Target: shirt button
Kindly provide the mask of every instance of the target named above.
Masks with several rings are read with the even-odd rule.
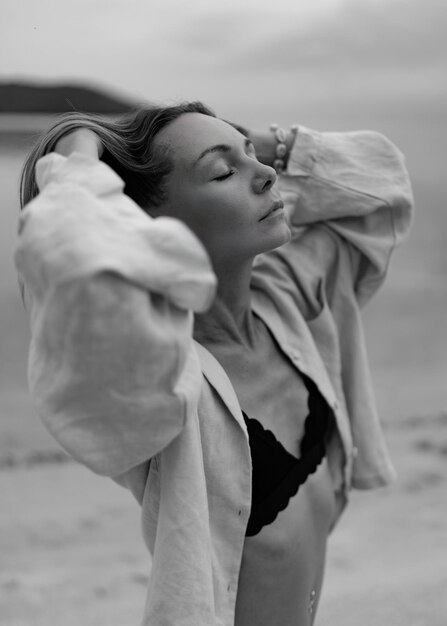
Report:
[[[231,586],[229,583],[227,587],[227,592],[230,592]]]
[[[337,401],[334,401],[333,406],[333,407],[336,412],[339,408],[339,405]]]
[[[238,516],[241,516],[242,512],[242,510],[239,510],[238,512]]]

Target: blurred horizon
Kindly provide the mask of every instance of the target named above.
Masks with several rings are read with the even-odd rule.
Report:
[[[332,100],[339,107],[368,99],[370,107],[392,107],[404,98],[437,108],[447,95],[445,76],[447,49],[445,30],[447,23],[447,4],[442,0],[303,0],[279,0],[273,4],[264,0],[247,0],[242,6],[234,0],[230,0],[223,6],[201,0],[191,0],[186,5],[178,0],[133,0],[132,8],[122,0],[78,0],[67,22],[67,5],[59,0],[35,3],[30,0],[19,0],[3,7],[0,29],[0,80],[19,80],[53,82],[78,82],[129,95],[134,100],[163,102],[181,99],[201,99],[217,109],[220,115],[250,116],[257,123],[269,121],[270,107],[279,106],[278,115],[287,110],[283,124],[291,123],[303,105],[330,106]],[[296,112],[291,114],[281,101],[285,97]]]

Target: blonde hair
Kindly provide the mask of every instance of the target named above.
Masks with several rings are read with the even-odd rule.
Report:
[[[22,208],[39,193],[35,176],[35,167],[39,158],[54,150],[57,143],[63,136],[79,128],[90,129],[98,136],[102,143],[103,149],[102,160],[112,167],[125,183],[125,193],[129,196],[144,210],[149,211],[163,200],[165,191],[163,183],[167,174],[172,170],[173,164],[168,152],[155,146],[154,138],[166,126],[184,113],[193,112],[215,117],[214,113],[201,102],[186,102],[174,106],[145,108],[125,115],[116,120],[111,120],[95,114],[71,113],[62,116],[56,124],[39,139],[24,163],[20,181],[20,203]]]

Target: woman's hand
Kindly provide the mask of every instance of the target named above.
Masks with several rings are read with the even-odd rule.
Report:
[[[258,131],[254,130],[250,130],[248,135],[250,140],[252,141],[256,151],[258,160],[266,165],[273,166],[274,161],[277,157],[276,152],[277,141],[272,130],[264,130]],[[290,152],[296,135],[290,129],[287,133],[285,143],[287,147],[287,156]]]
[[[54,151],[64,156],[68,156],[74,152],[78,152],[86,156],[92,157],[99,160],[103,152],[103,146],[101,141],[97,134],[86,128],[80,128],[65,135],[56,143]]]

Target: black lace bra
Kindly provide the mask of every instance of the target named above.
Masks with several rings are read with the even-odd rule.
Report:
[[[258,420],[249,417],[243,412],[244,419],[247,427],[252,461],[252,498],[250,515],[245,536],[255,536],[262,528],[275,520],[279,512],[286,508],[290,499],[297,493],[299,488],[307,479],[310,474],[314,473],[326,454],[326,442],[333,419],[332,411],[310,378],[302,377],[308,392],[308,414],[305,421],[303,437],[300,446],[300,457],[298,458],[289,453],[270,430],[266,430]]]

